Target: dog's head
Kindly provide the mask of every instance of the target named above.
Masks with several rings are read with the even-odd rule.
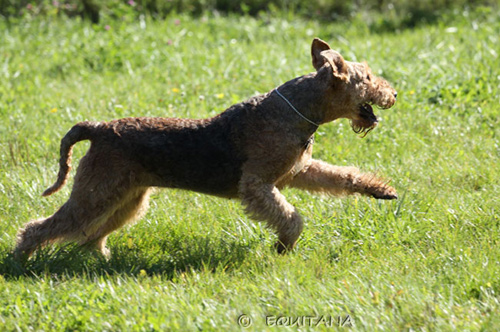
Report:
[[[328,104],[325,108],[328,114],[324,114],[326,122],[334,120],[338,118],[347,118],[351,120],[351,125],[354,131],[358,133],[367,133],[377,125],[378,120],[373,111],[372,104],[385,109],[392,107],[396,101],[397,93],[386,80],[375,76],[367,64],[345,61],[343,57],[337,52],[331,49],[327,43],[315,37],[312,43],[312,61],[313,65],[317,71],[317,77],[322,83],[326,85],[326,92],[325,100]]]

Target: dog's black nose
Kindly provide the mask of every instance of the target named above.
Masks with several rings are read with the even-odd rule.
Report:
[[[398,98],[397,97],[398,94],[396,90],[394,93],[394,98]]]

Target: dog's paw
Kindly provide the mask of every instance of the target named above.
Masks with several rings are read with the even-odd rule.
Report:
[[[392,195],[392,194],[390,195],[384,195],[380,196],[374,195],[372,196],[377,199],[389,200],[393,200],[398,198],[397,194]]]
[[[393,200],[398,198],[397,192],[396,191],[393,187],[387,186],[381,190],[374,193],[372,193],[372,197],[377,198],[375,199]]]
[[[286,254],[291,251],[293,250],[294,245],[290,246],[285,246],[282,242],[278,240],[274,245],[274,249],[276,250],[278,254],[282,255]]]
[[[285,254],[287,252],[287,248],[284,246],[282,242],[278,241],[274,244],[274,248],[278,253],[279,254]]]

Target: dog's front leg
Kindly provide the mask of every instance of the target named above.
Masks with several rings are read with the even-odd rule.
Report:
[[[308,191],[325,193],[335,195],[351,194],[358,193],[380,199],[397,199],[397,194],[395,189],[379,178],[372,174],[366,173],[362,173],[355,167],[348,167],[334,166],[318,160],[311,159],[309,163],[288,185],[292,187],[308,190]]]
[[[277,252],[283,253],[293,248],[303,229],[303,223],[302,219],[296,210],[286,199],[274,185],[266,182],[256,175],[244,175],[240,181],[239,192],[242,203],[245,207],[245,211],[253,218],[260,221],[266,221],[269,227],[277,231],[278,235],[278,241],[276,244]]]

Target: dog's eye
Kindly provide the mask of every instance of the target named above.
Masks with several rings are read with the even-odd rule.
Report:
[[[371,81],[371,76],[368,74],[366,78],[368,81]]]

